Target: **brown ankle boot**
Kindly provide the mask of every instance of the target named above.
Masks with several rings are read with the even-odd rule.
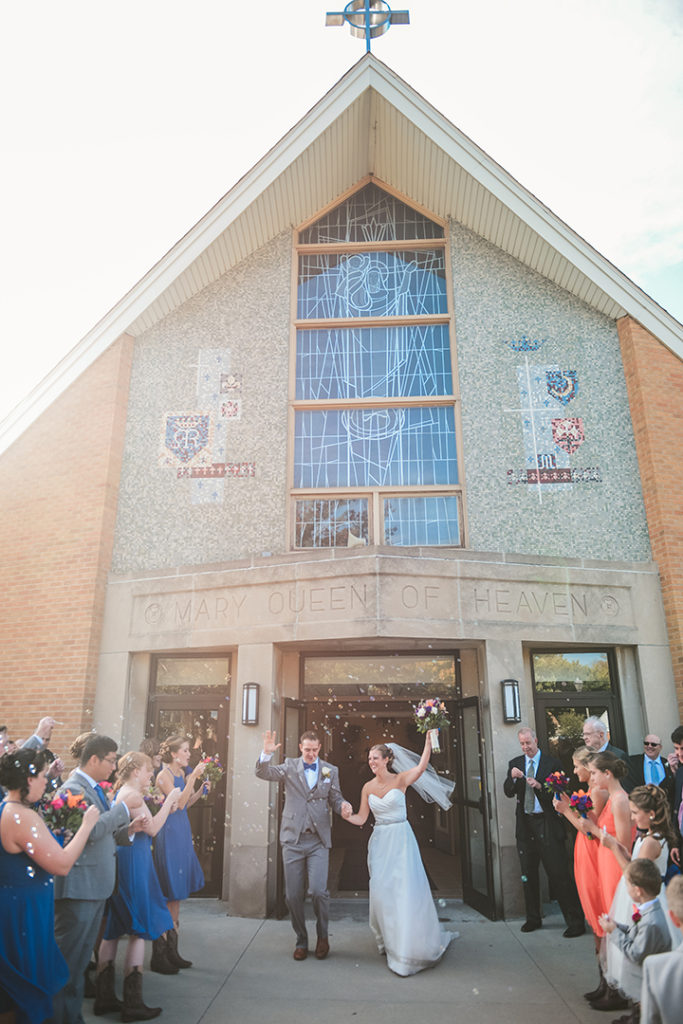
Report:
[[[624,1010],[630,1007],[629,1001],[620,995],[617,989],[607,985],[604,995],[598,999],[590,1002],[591,1008],[598,1010]]]
[[[95,999],[93,1009],[93,1013],[98,1016],[122,1009],[122,1002],[115,996],[115,972],[114,965],[111,960],[97,973],[95,981]]]
[[[156,1017],[163,1011],[160,1007],[152,1008],[145,1005],[142,996],[142,975],[138,967],[134,967],[130,973],[124,978],[123,997],[124,995],[121,1017],[122,1022],[145,1021]]]
[[[152,972],[168,975],[179,973],[179,967],[171,962],[168,955],[168,945],[166,937],[163,935],[153,941],[152,948],[152,955],[150,963],[150,968]]]
[[[179,968],[188,968],[192,966],[192,962],[183,958],[178,951],[178,934],[175,929],[171,929],[166,933],[167,945],[167,954],[170,964]]]

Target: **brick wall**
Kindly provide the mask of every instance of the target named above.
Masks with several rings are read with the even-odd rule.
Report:
[[[618,321],[618,326],[653,554],[659,566],[677,696],[683,719],[683,477],[679,468],[683,449],[683,418],[679,415],[683,399],[683,362],[632,318],[625,317]]]
[[[51,714],[63,724],[56,729],[50,747],[61,754],[79,733],[91,727],[107,574],[110,567],[134,339],[123,336],[95,361],[0,458],[0,651],[0,723],[8,724],[12,738],[29,736],[42,714]]]

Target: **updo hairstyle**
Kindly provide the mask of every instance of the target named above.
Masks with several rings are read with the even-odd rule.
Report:
[[[572,752],[572,758],[576,760],[582,767],[589,768],[594,755],[592,751],[585,746],[581,746]]]
[[[183,734],[177,734],[164,740],[161,744],[159,753],[164,764],[170,764],[172,761],[172,755],[177,752],[184,743],[191,743],[191,738]]]
[[[387,768],[391,771],[394,759],[394,753],[392,749],[385,744],[375,744],[369,749],[378,751],[383,759],[387,761]]]
[[[629,801],[639,809],[650,814],[650,831],[655,835],[666,840],[670,849],[677,847],[678,841],[673,828],[669,802],[667,796],[661,788],[652,784],[636,787],[629,795]]]
[[[624,778],[628,773],[628,767],[625,762],[609,751],[603,751],[592,755],[590,765],[603,772],[608,771],[617,779]]]
[[[81,734],[74,740],[69,749],[69,752],[73,759],[80,764],[83,751],[87,742],[95,734],[92,730]]]
[[[139,751],[129,751],[119,759],[114,789],[117,791],[128,782],[134,771],[147,767],[151,770],[153,769],[151,758],[146,754]]]
[[[43,751],[37,751],[33,749],[21,748],[13,752],[4,754],[0,759],[0,785],[9,790],[19,791],[21,801],[25,802],[29,792],[28,779],[38,775],[48,762]]]

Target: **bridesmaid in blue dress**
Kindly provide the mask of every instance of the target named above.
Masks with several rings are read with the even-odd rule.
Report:
[[[117,848],[117,888],[109,900],[103,940],[99,945],[94,1012],[98,1016],[121,1008],[123,1021],[151,1019],[161,1013],[161,1008],[148,1008],[142,1000],[142,970],[146,940],[156,940],[174,926],[158,881],[152,857],[152,838],[159,834],[178,802],[178,791],[170,792],[154,817],[145,805],[144,796],[152,780],[153,764],[150,757],[138,751],[131,751],[123,756],[118,763],[115,800],[124,801],[132,816],[142,816],[144,820],[143,831],[137,833],[131,846]],[[114,966],[119,938],[129,936],[124,965],[124,998],[122,1007],[114,992]],[[177,973],[176,967],[163,973]]]
[[[175,926],[167,934],[166,954],[170,963],[180,968],[191,967],[191,962],[181,957],[178,951],[179,903],[204,886],[204,876],[193,846],[192,833],[187,811],[202,795],[202,788],[195,788],[205,769],[201,761],[190,773],[186,774],[190,759],[190,741],[186,736],[176,735],[162,742],[160,753],[164,766],[157,776],[156,787],[166,796],[175,789],[180,793],[177,807],[170,817],[166,828],[159,834],[154,845],[154,860],[162,889],[166,898],[169,911]],[[156,969],[153,961],[152,970]]]
[[[53,874],[66,875],[80,855],[99,816],[99,810],[93,806],[89,807],[77,832],[65,848],[58,843],[47,828],[41,816],[29,806],[40,800],[45,791],[47,766],[44,753],[29,749],[21,749],[0,758],[0,784],[7,792],[0,805],[0,1014],[16,1015],[17,1024],[40,1024],[52,1015],[52,998],[68,981],[69,971],[54,939],[54,901]]]

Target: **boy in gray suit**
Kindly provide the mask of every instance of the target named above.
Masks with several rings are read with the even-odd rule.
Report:
[[[629,863],[624,872],[627,891],[636,908],[629,925],[615,922],[605,913],[600,917],[599,923],[609,940],[617,943],[627,962],[624,969],[630,969],[629,983],[635,973],[641,973],[642,967],[648,957],[671,950],[671,938],[666,918],[658,897],[661,887],[661,876],[658,868],[654,862],[645,858],[637,858]],[[640,1020],[640,1003],[633,1001],[631,1013],[618,1018],[620,1024],[637,1024]],[[630,984],[626,991],[632,991]]]
[[[641,1024],[679,1024],[683,1016],[683,941],[675,950],[650,957],[646,961],[643,967],[643,980],[641,996]],[[683,875],[678,875],[672,878],[667,888],[666,893],[670,917],[674,924],[680,931],[683,940]]]
[[[81,1010],[83,998],[84,972],[93,950],[106,901],[113,891],[116,877],[116,844],[130,844],[132,831],[138,831],[138,825],[132,822],[125,803],[117,803],[110,807],[100,783],[107,780],[116,766],[117,743],[109,737],[93,734],[83,748],[80,764],[63,784],[60,790],[82,795],[89,805],[94,804],[101,812],[84,850],[68,875],[55,878],[55,938],[70,970],[69,982],[53,1001],[53,1024],[83,1024]]]
[[[321,745],[316,732],[303,732],[299,746],[302,757],[286,759],[281,765],[270,764],[273,753],[282,745],[275,743],[276,733],[267,731],[263,735],[263,750],[256,766],[256,777],[270,781],[285,783],[285,803],[282,815],[280,834],[284,872],[286,900],[296,937],[296,946],[293,956],[298,962],[307,958],[308,940],[304,907],[307,883],[310,890],[317,923],[316,959],[324,959],[329,951],[328,933],[329,901],[327,882],[331,841],[330,809],[347,818],[352,812],[352,806],[344,800],[340,790],[338,768],[319,759]]]

